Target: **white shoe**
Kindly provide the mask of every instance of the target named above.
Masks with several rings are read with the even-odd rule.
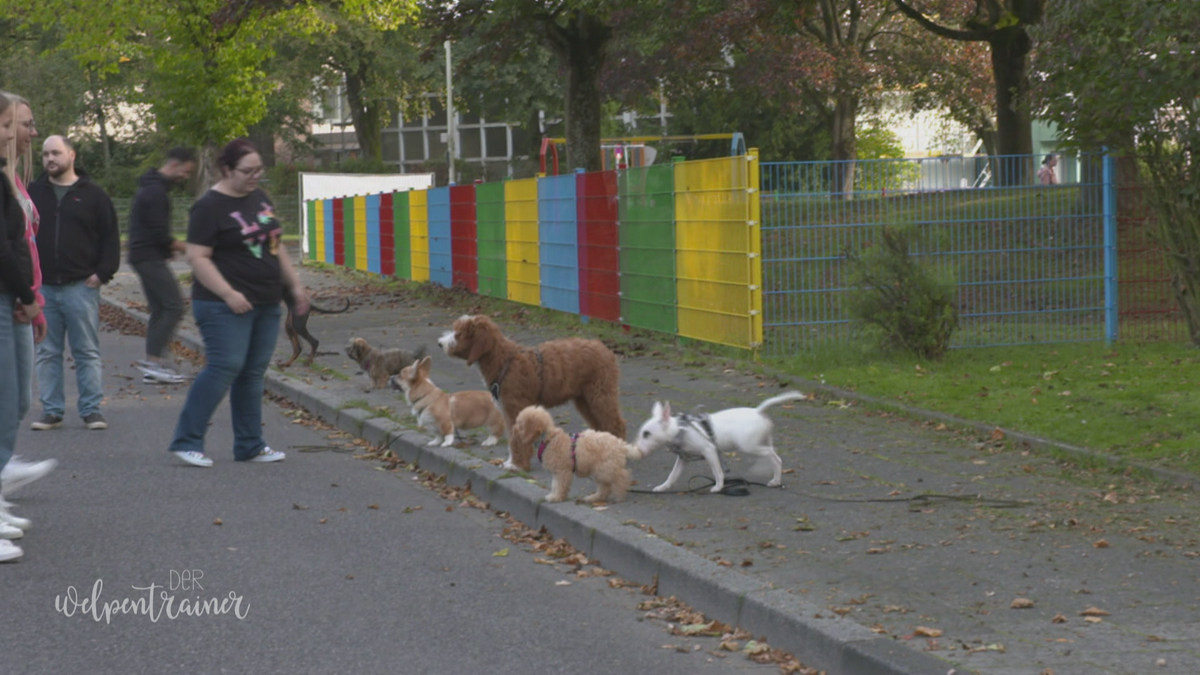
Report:
[[[285,459],[285,453],[272,450],[269,446],[265,446],[260,453],[246,461],[261,463],[267,463],[281,461]]]
[[[4,539],[0,539],[0,562],[9,562],[19,560],[23,555],[22,549],[10,541]]]
[[[9,540],[18,539],[24,536],[24,530],[4,522],[0,522],[0,540]]]
[[[9,495],[21,487],[45,476],[55,469],[58,464],[57,460],[51,459],[34,462],[26,462],[13,457],[0,472],[0,494]]]
[[[190,465],[207,468],[212,467],[213,463],[212,459],[207,457],[204,453],[193,451],[173,451],[172,454]]]
[[[137,365],[143,372],[143,383],[150,384],[178,384],[186,382],[187,378],[171,368],[166,366],[144,362],[138,362]]]
[[[0,523],[5,523],[26,532],[31,528],[32,522],[28,519],[19,517],[13,514],[8,509],[13,505],[0,499]]]

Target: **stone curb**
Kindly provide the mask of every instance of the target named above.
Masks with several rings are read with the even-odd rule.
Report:
[[[660,596],[676,596],[708,616],[766,638],[770,646],[790,652],[803,663],[835,675],[945,675],[952,666],[946,661],[913,649],[778,588],[743,575],[633,526],[621,523],[589,507],[569,502],[550,504],[543,502],[546,488],[453,447],[427,446],[422,435],[361,408],[345,407],[348,400],[279,372],[267,371],[266,390],[291,401],[342,430],[389,449],[409,463],[445,477],[448,485],[466,486],[493,510],[507,512],[533,530],[544,527],[555,537],[562,538],[602,566],[635,583],[656,585]],[[176,337],[188,348],[203,352],[203,343],[192,331],[180,330]],[[104,303],[144,323],[148,315],[103,298]],[[839,396],[850,394],[826,388]]]

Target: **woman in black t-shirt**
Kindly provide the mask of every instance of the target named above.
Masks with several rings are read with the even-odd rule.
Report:
[[[216,160],[222,178],[192,206],[187,237],[187,256],[193,270],[192,309],[205,344],[206,364],[193,383],[179,419],[169,450],[183,461],[196,466],[211,467],[212,461],[204,452],[204,437],[209,421],[223,397],[229,392],[234,434],[234,457],[236,461],[273,462],[284,459],[284,453],[270,449],[262,438],[261,409],[264,376],[273,354],[282,314],[280,303],[285,285],[295,298],[297,314],[307,312],[308,297],[281,243],[281,230],[271,199],[257,186],[264,169],[262,158],[249,140],[239,139],[228,144]]]

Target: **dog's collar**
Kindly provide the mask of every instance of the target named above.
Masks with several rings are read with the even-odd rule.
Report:
[[[543,432],[539,440],[537,456],[539,462],[544,464],[543,457],[544,451],[549,444],[549,440],[546,435],[546,432]],[[571,442],[572,471],[575,472],[577,468],[576,447],[577,441],[580,435],[579,433],[570,434]]]

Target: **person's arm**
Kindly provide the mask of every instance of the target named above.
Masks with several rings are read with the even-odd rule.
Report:
[[[97,253],[97,266],[95,274],[101,284],[108,283],[118,271],[120,264],[120,238],[118,218],[112,201],[106,194],[102,194],[103,202],[97,222],[99,239],[99,249]]]
[[[305,289],[292,263],[285,247],[280,245],[277,255],[280,265],[282,283],[290,290],[295,302],[297,314],[307,314],[309,307],[309,300]]]
[[[252,305],[243,294],[232,287],[219,271],[212,259],[213,251],[212,247],[189,243],[187,245],[187,258],[192,268],[194,279],[223,300],[235,314],[242,314],[253,309]]]
[[[27,306],[32,305],[37,307],[36,298],[30,284],[23,276],[20,266],[21,253],[27,251],[28,244],[23,232],[19,240],[11,243],[4,235],[8,228],[8,224],[2,214],[0,214],[0,279],[3,279],[5,288],[16,296],[21,305]],[[5,179],[0,175],[0,181]]]

